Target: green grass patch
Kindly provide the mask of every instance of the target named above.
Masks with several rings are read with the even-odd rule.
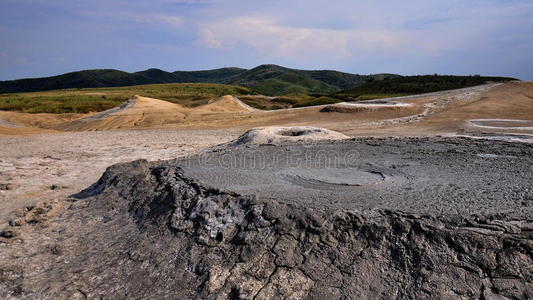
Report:
[[[335,98],[323,96],[324,97],[320,97],[301,101],[294,105],[292,106],[295,107],[303,107],[320,105],[333,104],[338,103],[343,101]]]
[[[366,94],[360,95],[354,99],[357,101],[370,100],[389,98],[405,96],[407,96],[410,94],[402,93],[392,93],[390,94]]]
[[[252,93],[249,89],[243,87],[217,84],[209,84],[199,83],[183,84],[156,84],[121,87],[77,89],[70,89],[40,92],[9,94],[0,94],[0,110],[15,111],[31,113],[83,113],[103,111],[119,105],[134,95],[138,95],[160,99],[180,104],[191,107],[202,105],[207,103],[208,99],[225,95],[240,95]]]

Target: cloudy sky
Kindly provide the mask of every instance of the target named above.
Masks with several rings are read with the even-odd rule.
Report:
[[[361,74],[387,72],[407,75],[416,74],[477,74],[511,76],[533,81],[533,0],[294,0],[90,0],[0,0],[0,80],[53,75],[82,69],[113,68],[128,71],[137,71],[153,67],[169,71],[206,69],[230,66],[250,68],[267,62],[301,69],[332,69]]]

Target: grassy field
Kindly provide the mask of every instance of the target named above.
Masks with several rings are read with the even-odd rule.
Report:
[[[0,110],[14,111],[34,113],[82,113],[102,111],[117,106],[134,95],[140,95],[169,101],[191,107],[206,104],[209,98],[218,97],[229,94],[235,95],[250,94],[250,90],[242,87],[218,84],[212,84],[195,83],[191,84],[156,84],[122,87],[102,88],[70,89],[40,92],[8,94],[0,94]]]
[[[312,96],[302,95],[300,96],[285,96],[277,97],[272,100],[275,103],[283,103],[288,104],[292,107],[302,107],[318,105],[332,104],[342,102],[343,100],[326,96]]]
[[[337,93],[327,94],[305,94],[305,92],[316,89],[312,84],[301,90],[294,88],[293,94],[273,97],[258,95],[257,89],[231,85],[208,83],[174,83],[141,85],[122,87],[68,89],[50,91],[6,94],[0,94],[0,110],[34,113],[85,113],[102,111],[119,105],[134,95],[138,95],[160,99],[190,107],[194,107],[206,104],[209,99],[226,95],[236,95],[244,102],[253,107],[267,110],[330,104],[346,101],[358,101],[403,96],[480,84],[490,80],[511,80],[504,78],[489,78],[474,76],[413,76],[407,77],[393,78],[381,81],[371,81],[360,86]],[[278,86],[272,85],[268,89],[287,88],[287,84]],[[295,79],[296,75],[292,77],[282,73],[284,79]],[[266,79],[263,84],[274,82]],[[311,79],[304,82],[311,83],[315,82]]]
[[[253,107],[267,110],[328,104],[336,103],[346,100],[354,101],[398,96],[403,94],[362,95],[354,99],[336,97],[301,95],[270,97],[258,95],[253,95],[253,91],[247,88],[236,86],[217,84],[193,83],[179,83],[175,84],[156,84],[121,87],[99,88],[68,89],[51,91],[7,94],[0,94],[0,110],[34,113],[83,113],[103,111],[119,105],[134,95],[140,95],[164,100],[190,107],[194,107],[205,104],[211,98],[218,97],[229,94],[238,96],[244,102]]]
[[[51,91],[8,94],[0,94],[0,110],[34,113],[83,113],[103,111],[119,105],[134,95],[140,95],[164,100],[190,107],[207,104],[209,99],[229,94],[238,96],[242,101],[251,106],[259,109],[270,110],[338,103],[344,101],[357,101],[402,96],[407,94],[367,94],[356,97],[338,97],[302,95],[271,97],[256,95],[250,89],[242,87],[218,84],[191,83],[187,84],[158,84],[105,88],[69,89]]]
[[[346,101],[357,101],[372,100],[389,98],[396,97],[407,96],[410,94],[408,93],[377,93],[375,94],[362,94],[355,97],[352,97],[348,96],[344,98],[342,98]]]

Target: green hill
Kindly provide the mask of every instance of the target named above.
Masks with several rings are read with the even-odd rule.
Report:
[[[234,76],[241,74],[248,70],[244,69],[231,67],[232,68],[222,68],[210,70],[196,71],[177,71],[172,73],[178,78],[178,82],[197,83],[221,83],[230,78]]]
[[[137,75],[141,76],[147,80],[151,83],[173,83],[177,81],[178,77],[172,73],[164,71],[159,69],[153,68],[147,70],[138,72],[132,73],[132,75]]]
[[[180,71],[172,73],[153,68],[143,71],[132,73],[111,69],[101,69],[77,71],[55,76],[40,78],[23,79],[8,81],[0,81],[0,93],[34,92],[41,91],[75,88],[89,88],[110,87],[129,86],[145,84],[168,83],[219,83],[230,77],[234,76],[246,70],[235,68],[226,68],[203,71]]]
[[[303,70],[286,68],[278,65],[266,64],[251,69],[231,68],[223,68],[199,71],[184,71],[168,72],[154,68],[139,72],[131,73],[111,69],[89,70],[68,73],[61,75],[49,77],[6,81],[0,81],[0,93],[32,92],[74,88],[120,87],[145,84],[174,83],[211,83],[235,85],[246,87],[259,94],[270,96],[313,95],[317,97],[334,94],[338,97],[356,97],[367,94],[380,95],[398,95],[431,92],[449,89],[459,88],[481,84],[487,81],[501,81],[512,80],[514,78],[470,76],[438,76],[432,75],[403,77],[399,75],[391,74],[360,75],[328,70]]]
[[[333,93],[349,87],[360,85],[372,79],[377,80],[387,77],[396,77],[400,75],[389,74],[367,75],[360,75],[328,70],[304,70],[292,69],[270,64],[271,65],[261,65],[255,68],[248,70],[228,79],[223,83],[246,86],[262,94],[274,96],[280,95],[303,94],[316,94],[325,95]]]
[[[363,75],[353,74],[335,71],[327,70],[319,70],[315,71],[306,71],[307,74],[314,79],[321,81],[333,86],[337,87],[342,90],[345,89],[363,84],[370,80],[382,80],[386,78],[394,78],[401,77],[400,75],[392,74],[385,74]]]
[[[338,88],[321,81],[314,79],[306,74],[305,71],[295,70],[290,69],[274,65],[262,65],[230,78],[225,83],[229,84],[246,86],[262,94],[274,96],[276,95],[303,94],[317,93],[328,94],[337,91]]]
[[[151,83],[149,78],[138,74],[134,74],[112,69],[100,69],[96,70],[88,70],[73,72],[51,77],[23,79],[8,81],[0,81],[0,93],[29,92],[73,88],[89,88],[106,87],[125,86]]]
[[[111,87],[161,83],[216,83],[238,85],[248,87],[259,93],[272,96],[283,95],[308,94],[318,94],[322,95],[334,93],[346,88],[362,84],[369,80],[378,80],[382,78],[399,76],[390,74],[368,75],[359,75],[327,70],[312,71],[292,69],[274,65],[262,65],[249,70],[238,68],[224,68],[200,71],[184,71],[168,72],[154,68],[139,72],[131,73],[111,69],[78,71],[50,77],[14,80],[10,81],[0,81],[0,93],[32,92],[72,88],[88,88]]]

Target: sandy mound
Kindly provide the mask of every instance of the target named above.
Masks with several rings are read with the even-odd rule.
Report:
[[[59,125],[79,118],[83,116],[82,114],[69,113],[63,114],[39,113],[28,113],[9,111],[0,111],[0,134],[17,134],[45,132],[49,132],[51,131],[46,129],[52,129]]]
[[[54,131],[43,129],[33,127],[13,126],[8,126],[0,124],[0,136],[5,135],[17,135],[30,134],[39,133],[54,132]]]
[[[139,96],[134,96],[122,105],[72,122],[60,127],[60,129],[66,130],[104,130],[124,128],[143,127],[149,127],[178,122],[184,119],[186,114],[191,110],[180,105],[166,101],[157,99]]]
[[[235,97],[230,95],[227,95],[222,97],[215,99],[211,101],[206,105],[201,106],[194,109],[194,112],[199,113],[224,113],[247,112],[256,111],[258,110],[247,105]]]
[[[278,144],[288,142],[310,142],[324,140],[339,140],[348,138],[346,135],[330,130],[322,128],[318,128],[307,126],[297,126],[295,127],[268,127],[251,129],[245,133],[233,142],[230,144],[234,146],[248,144]]]
[[[26,113],[7,111],[0,111],[0,135],[8,135],[31,134],[38,133],[55,132],[49,129],[56,126],[80,117],[80,114],[60,114],[30,113]]]

